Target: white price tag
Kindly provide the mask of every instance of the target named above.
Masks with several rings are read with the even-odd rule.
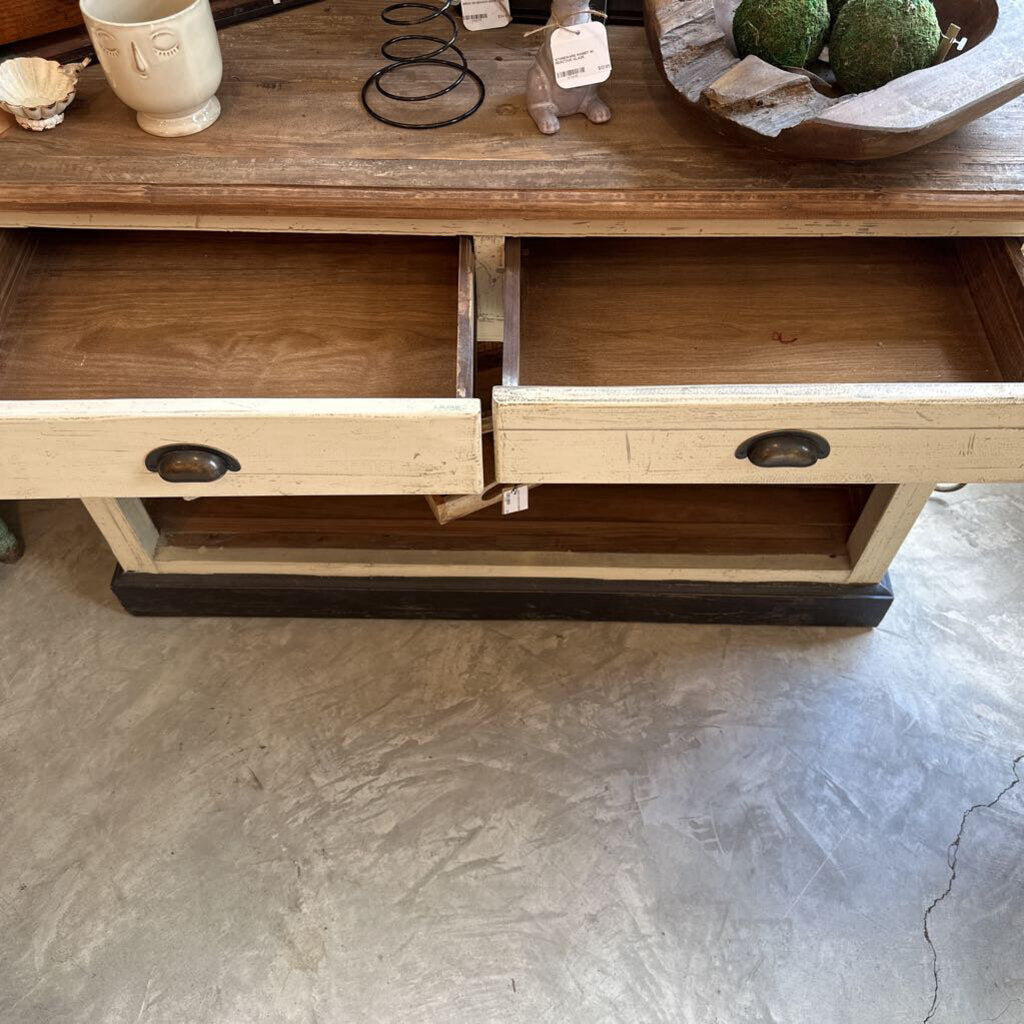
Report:
[[[468,31],[478,31],[488,29],[506,27],[511,21],[511,14],[508,0],[461,0],[461,9],[463,24]]]
[[[526,510],[529,506],[528,497],[529,488],[527,484],[504,488],[502,494],[502,514],[507,515]]]
[[[607,81],[611,73],[611,62],[606,29],[600,22],[593,21],[576,26],[555,29],[550,35],[550,47],[557,84],[564,89],[597,84]]]

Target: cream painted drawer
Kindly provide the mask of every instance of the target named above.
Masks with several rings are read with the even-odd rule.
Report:
[[[507,244],[505,383],[493,392],[497,473],[500,482],[555,483],[813,483],[1024,480],[1024,264],[1018,243],[996,239],[849,239],[524,240],[520,267],[515,239]]]
[[[0,498],[313,494],[418,494],[478,491],[482,486],[480,403],[473,395],[472,256],[469,240],[334,236],[9,231],[0,235]]]

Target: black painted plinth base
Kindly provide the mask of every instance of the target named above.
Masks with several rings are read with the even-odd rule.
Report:
[[[363,578],[233,574],[196,575],[123,573],[120,569],[114,575],[112,590],[130,614],[146,616],[225,616],[569,620],[875,627],[880,623],[894,599],[888,576],[878,585],[782,584],[734,584],[694,582],[608,581],[568,579],[425,578]]]

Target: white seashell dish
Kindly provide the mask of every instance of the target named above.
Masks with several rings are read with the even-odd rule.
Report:
[[[53,128],[64,120],[64,112],[74,99],[79,75],[90,62],[90,57],[78,63],[62,66],[56,62],[37,57],[10,58],[0,65],[0,107],[12,114],[19,125],[28,130],[41,131]]]

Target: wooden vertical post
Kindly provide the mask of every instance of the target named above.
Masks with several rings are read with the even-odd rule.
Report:
[[[848,580],[850,584],[879,582],[885,574],[890,564],[918,517],[934,488],[933,484],[877,484],[851,533],[848,545],[850,554],[851,570]]]
[[[127,572],[156,573],[157,569],[155,554],[159,541],[159,533],[141,500],[134,498],[85,498],[83,503],[110,547],[121,567]]]
[[[504,311],[504,258],[505,240],[503,236],[474,236],[473,242],[476,271],[476,334],[478,342],[502,343],[503,339]]]

